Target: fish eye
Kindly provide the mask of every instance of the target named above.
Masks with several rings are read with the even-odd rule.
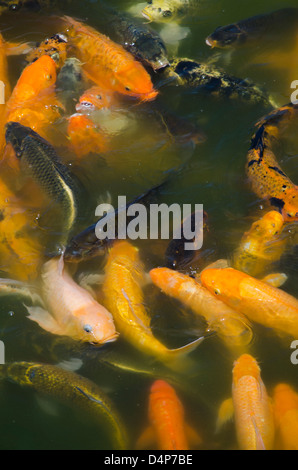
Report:
[[[92,326],[90,325],[85,325],[83,328],[86,333],[91,333],[93,330]]]
[[[102,100],[102,96],[101,95],[97,95],[96,98],[100,100]]]
[[[219,289],[215,289],[214,291],[215,295],[220,295],[220,290]]]
[[[18,4],[13,4],[9,6],[9,10],[12,11],[17,11],[22,7],[22,3],[21,2]]]
[[[131,91],[132,90],[128,87],[125,87],[126,92],[127,91]]]
[[[163,12],[162,16],[165,17],[171,17],[172,16],[172,12],[169,10],[167,10]]]

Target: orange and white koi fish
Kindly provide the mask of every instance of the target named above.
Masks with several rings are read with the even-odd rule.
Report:
[[[267,393],[266,388],[261,378],[260,368],[256,360],[248,354],[244,354],[234,363],[233,374],[232,396],[234,409],[234,414],[238,444],[241,450],[272,450],[274,443],[274,435],[275,431],[272,407],[272,405]]]
[[[233,256],[232,265],[235,269],[242,271],[252,276],[258,277],[264,275],[270,268],[272,264],[280,259],[286,248],[286,240],[281,238],[282,231],[284,227],[284,220],[282,215],[276,211],[270,211],[260,219],[253,223],[249,231],[245,233],[241,240],[240,244]]]
[[[116,97],[117,93],[116,94],[113,90],[109,90],[98,86],[94,86],[84,92],[80,98],[79,102],[76,106],[76,110],[79,114],[80,112],[85,113],[90,113],[96,110],[103,109],[110,109],[115,106],[118,102]]]
[[[279,450],[298,450],[298,393],[289,385],[284,383],[280,383],[273,389],[273,407],[276,429],[276,441],[275,448]]]
[[[192,343],[178,349],[169,349],[158,340],[154,336],[150,326],[151,320],[144,306],[144,299],[142,290],[142,286],[145,281],[143,267],[139,255],[139,250],[127,241],[118,241],[111,248],[105,270],[106,275],[103,286],[103,290],[106,306],[113,315],[116,327],[120,335],[140,351],[154,357],[170,366],[176,367],[174,362],[194,350],[203,341],[203,337],[198,339]]]
[[[83,65],[83,69],[88,77],[96,84],[122,94],[138,98],[143,101],[153,100],[157,96],[158,92],[154,89],[150,76],[141,63],[135,60],[133,56],[122,47],[94,29],[77,21],[65,15],[64,20],[67,26],[66,34],[70,42],[76,49],[76,55]]]
[[[99,154],[107,152],[109,148],[107,135],[97,126],[94,123],[87,115],[81,114],[75,114],[68,119],[68,126],[67,133],[71,148],[79,159],[90,154]]]
[[[251,321],[273,329],[291,336],[297,337],[298,333],[298,300],[284,291],[232,268],[225,269],[211,269],[203,271],[201,277],[202,284],[217,298],[244,315]]]
[[[158,268],[150,271],[150,276],[154,284],[158,287],[165,293],[178,300],[188,307],[206,321],[208,325],[208,329],[216,332],[229,348],[244,347],[251,343],[253,335],[252,330],[247,319],[236,311],[221,301],[217,299],[204,287],[189,276],[167,268]]]
[[[74,281],[64,269],[63,255],[60,259],[52,259],[45,264],[43,269],[42,278],[41,296],[44,303],[49,312],[42,308],[37,306],[27,308],[30,315],[29,318],[39,324],[43,329],[57,335],[68,336],[76,340],[92,343],[98,345],[117,340],[118,335],[116,331],[112,315],[92,297],[90,293],[78,285]]]
[[[251,147],[247,156],[247,160],[246,171],[251,184],[252,190],[260,197],[268,200],[272,206],[277,207],[282,214],[286,222],[298,220],[298,188],[283,171],[277,162],[272,146],[280,134],[297,113],[298,106],[290,104],[275,111],[258,123],[258,129],[252,140]]]
[[[137,442],[137,449],[150,449],[150,446],[157,445],[157,450],[189,450],[192,444],[196,449],[201,443],[201,439],[197,432],[190,427],[185,421],[184,412],[184,408],[173,387],[163,380],[156,380],[151,387],[149,399],[149,417],[150,427],[146,429]]]

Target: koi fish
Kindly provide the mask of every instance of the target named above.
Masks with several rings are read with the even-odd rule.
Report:
[[[50,144],[31,129],[20,124],[12,122],[7,124],[6,129],[6,141],[12,145],[16,155],[20,160],[27,173],[37,184],[44,192],[51,202],[55,202],[58,208],[63,211],[63,219],[61,228],[67,237],[69,231],[73,226],[77,213],[77,200],[78,186],[71,175],[69,174],[68,169],[60,160],[55,150]]]
[[[38,323],[43,329],[57,335],[68,336],[76,340],[101,345],[106,343],[115,341],[118,336],[115,327],[112,315],[105,308],[95,301],[89,292],[78,285],[74,281],[64,269],[63,255],[60,259],[56,258],[49,261],[44,265],[42,276],[41,296],[46,308],[49,312],[38,306],[26,307],[29,313],[29,319]]]
[[[87,155],[104,153],[108,151],[108,139],[105,133],[97,126],[93,122],[87,115],[81,114],[75,114],[68,119],[68,124],[67,133],[71,148],[77,156],[80,159]]]
[[[239,47],[265,38],[269,38],[271,35],[276,37],[277,34],[286,32],[291,28],[297,27],[298,21],[298,8],[285,8],[271,13],[254,16],[229,25],[217,28],[206,40],[207,45],[213,47],[222,48]]]
[[[259,127],[253,139],[247,158],[246,171],[251,184],[252,190],[260,197],[268,200],[272,206],[277,207],[282,214],[286,223],[287,222],[298,220],[298,186],[294,184],[284,172],[278,164],[272,149],[272,145],[280,135],[280,133],[297,112],[298,106],[290,104],[274,111],[268,116],[258,123]]]
[[[61,116],[60,112],[63,108],[62,104],[58,101],[55,92],[55,85],[57,77],[57,67],[55,62],[49,55],[45,55],[26,67],[18,81],[6,106],[5,122],[18,122],[23,125],[31,128],[38,133],[47,139],[46,129]]]
[[[267,393],[266,388],[262,380],[260,368],[256,360],[250,354],[242,354],[234,364],[233,371],[232,400],[226,400],[222,406],[228,413],[233,412],[234,416],[238,443],[240,450],[272,450],[274,445],[274,439],[275,431],[272,405]],[[227,406],[227,402],[231,403],[231,407]]]
[[[202,272],[201,277],[202,285],[205,287],[217,298],[244,315],[251,321],[295,337],[298,335],[298,300],[284,291],[232,268],[225,269],[209,269]]]
[[[0,377],[11,381],[24,387],[30,388],[47,397],[54,398],[63,404],[88,413],[102,425],[105,424],[105,431],[110,437],[113,447],[118,450],[125,450],[128,446],[128,439],[127,432],[124,426],[121,418],[113,403],[109,400],[97,385],[84,377],[56,366],[34,363],[19,362],[0,366]]]
[[[229,348],[247,346],[252,340],[252,331],[247,319],[236,311],[214,297],[206,288],[202,286],[192,278],[186,275],[167,268],[158,268],[150,271],[150,276],[153,283],[165,293],[178,300],[188,307],[206,321],[208,325],[208,330],[216,332]]]
[[[181,348],[170,350],[158,340],[154,336],[150,326],[151,320],[144,306],[144,301],[142,289],[142,284],[144,284],[144,273],[142,264],[140,260],[138,249],[126,241],[119,241],[114,244],[110,250],[107,263],[105,269],[105,280],[103,286],[103,291],[105,300],[105,304],[113,316],[117,330],[123,337],[137,349],[144,353],[154,357],[170,366],[178,359],[193,351],[203,340],[203,337]]]
[[[280,383],[273,389],[273,409],[274,413],[277,437],[276,438],[276,447],[280,450],[298,450],[298,394],[289,384]]]
[[[284,220],[282,215],[276,211],[270,211],[260,219],[253,223],[249,231],[245,233],[241,240],[240,244],[233,256],[232,266],[236,269],[244,272],[254,277],[259,277],[269,270],[272,264],[280,259],[286,247],[286,240],[281,238],[281,234],[284,227]]]
[[[64,20],[67,26],[67,30],[66,34],[70,42],[76,49],[78,58],[83,64],[83,68],[87,76],[98,85],[105,87],[118,92],[122,94],[138,98],[144,101],[152,100],[157,96],[158,92],[154,89],[150,76],[142,65],[134,59],[134,57],[121,46],[115,43],[106,36],[101,34],[94,29],[75,20],[65,15]]]
[[[190,444],[197,448],[201,443],[201,438],[196,431],[186,424],[184,414],[184,408],[182,403],[178,397],[174,388],[163,380],[156,380],[151,387],[149,399],[149,417],[150,427],[144,431],[137,443],[137,449],[145,449],[157,443],[158,450],[190,450]]]
[[[42,56],[47,55],[51,57],[56,63],[59,70],[64,64],[66,60],[67,56],[67,51],[68,45],[67,38],[59,33],[55,35],[46,39],[35,48],[27,55],[26,59],[28,63],[34,62]]]
[[[90,113],[96,110],[103,109],[109,109],[115,106],[118,102],[115,92],[98,86],[95,86],[85,91],[79,99],[79,103],[76,106],[76,110],[78,113],[83,112]]]
[[[230,75],[218,68],[208,64],[200,63],[187,58],[170,60],[170,65],[164,70],[163,74],[167,80],[174,80],[176,84],[187,87],[194,88],[199,91],[215,97],[234,99],[239,99],[248,104],[261,104],[266,107],[271,106],[271,99],[256,85],[247,80]]]

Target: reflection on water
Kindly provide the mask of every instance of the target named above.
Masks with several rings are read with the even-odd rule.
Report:
[[[244,232],[248,230],[263,205],[250,190],[245,173],[246,155],[256,121],[268,112],[268,108],[235,100],[221,99],[197,91],[160,82],[158,74],[152,73],[153,82],[161,85],[158,102],[161,107],[198,127],[206,136],[206,140],[196,145],[191,141],[176,141],[151,104],[139,106],[129,101],[118,110],[98,115],[98,119],[111,134],[111,145],[105,156],[94,155],[79,163],[63,147],[65,124],[59,122],[54,134],[63,136],[56,140],[59,153],[85,188],[78,220],[73,234],[94,223],[96,205],[111,199],[115,205],[118,195],[126,195],[129,201],[168,178],[168,183],[159,194],[160,202],[202,204],[209,217],[210,232],[204,248],[204,261],[201,256],[189,269],[191,273],[220,258],[230,259]],[[115,403],[135,443],[146,423],[149,388],[155,377],[163,377],[174,385],[193,424],[203,431],[204,449],[228,449],[236,447],[234,428],[230,424],[220,436],[214,433],[218,407],[231,394],[231,371],[234,358],[216,336],[210,336],[191,356],[196,364],[195,373],[188,377],[173,372],[134,351],[122,341],[98,349],[93,346],[81,346],[74,342],[50,335],[26,319],[26,310],[20,297],[3,297],[0,306],[0,338],[5,344],[7,362],[24,361],[57,364],[79,358],[83,364],[79,373],[97,383]],[[298,80],[297,49],[297,33],[273,43],[262,43],[233,52],[209,49],[204,40],[219,25],[228,24],[249,16],[288,6],[296,6],[296,1],[269,0],[244,2],[205,0],[192,16],[183,18],[181,25],[190,27],[190,34],[177,45],[175,53],[180,57],[188,57],[199,62],[209,60],[232,75],[249,79],[270,93],[279,106],[288,103],[292,92],[290,85],[293,80]],[[67,408],[52,402],[40,405],[31,392],[10,384],[2,384],[1,389],[1,449],[111,449],[111,444],[103,431],[84,415],[78,416]],[[191,313],[150,285],[145,288],[145,305],[151,315],[154,334],[169,347],[178,347],[204,332],[206,324],[189,320]],[[277,382],[286,381],[298,386],[297,373],[290,361],[290,340],[276,336],[264,328],[255,327],[251,353],[260,361],[263,379],[269,389]],[[0,19],[1,30],[12,41],[41,41],[48,35],[55,33],[56,20],[44,14],[35,15],[27,13],[20,16],[3,15]],[[284,290],[297,297],[297,243],[294,227],[291,251],[284,256],[276,268],[290,276]],[[167,244],[162,241],[143,241],[138,244],[146,270],[163,265]],[[88,18],[93,26],[101,27],[100,3],[74,1],[66,7],[68,14]],[[297,147],[294,132],[288,131],[289,138],[285,145],[281,164],[284,171],[297,181]],[[103,272],[105,259],[101,257],[79,265],[75,275],[86,272]],[[10,59],[11,83],[15,84],[25,63],[23,58]],[[137,2],[114,0],[111,5],[125,11]],[[40,239],[45,243],[48,236],[45,221]],[[152,23],[152,27],[159,31],[163,26]],[[1,263],[1,268],[5,273],[9,266]]]

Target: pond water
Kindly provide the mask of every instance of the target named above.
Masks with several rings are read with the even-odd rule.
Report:
[[[113,141],[113,150],[107,155],[78,162],[70,160],[71,168],[87,190],[73,235],[96,221],[94,208],[108,197],[116,204],[118,195],[126,195],[129,201],[168,178],[167,182],[158,195],[158,203],[202,204],[209,217],[209,232],[205,239],[202,257],[190,267],[197,270],[218,259],[231,257],[243,234],[268,206],[251,191],[245,172],[246,157],[255,123],[271,109],[235,99],[214,97],[202,91],[161,83],[159,103],[175,115],[199,126],[206,136],[206,140],[198,144],[173,142],[159,122],[154,120],[145,105],[139,108],[130,104],[123,112],[125,125]],[[22,361],[58,364],[75,358],[83,361],[78,373],[96,383],[112,401],[122,417],[134,444],[148,423],[148,399],[150,387],[156,376],[172,382],[184,406],[186,419],[202,436],[204,449],[237,449],[237,443],[233,421],[220,434],[215,433],[218,409],[222,401],[231,395],[233,357],[216,336],[209,337],[190,355],[197,365],[193,377],[184,377],[166,369],[120,340],[101,349],[76,343],[50,334],[26,318],[27,311],[20,299],[12,296],[0,299],[0,338],[5,344],[6,362]],[[255,15],[297,5],[297,1],[265,0],[259,1],[201,0],[190,16],[183,18],[181,25],[189,28],[189,35],[175,47],[169,46],[169,54],[202,62],[209,61],[234,76],[250,80],[272,95],[279,107],[290,102],[292,80],[298,80],[298,65],[293,53],[296,37],[280,39],[278,47],[271,42],[245,47],[233,52],[207,47],[205,39],[216,27]],[[51,400],[44,402],[35,392],[3,381],[0,396],[1,420],[0,427],[0,449],[112,449],[113,445],[105,431],[86,414]],[[204,325],[185,321],[190,312],[149,284],[144,290],[146,306],[151,315],[153,332],[170,347],[178,347],[204,332]],[[259,360],[263,380],[269,391],[277,383],[287,381],[298,388],[297,367],[290,362],[292,338],[283,338],[260,326],[255,326],[253,343],[248,351]],[[40,41],[55,33],[55,21],[49,21],[50,11],[3,14],[0,18],[0,27],[5,39],[17,42]],[[75,2],[66,2],[63,12],[84,20],[101,30],[102,21],[100,1]],[[137,241],[146,270],[163,265],[167,241],[149,241]],[[294,182],[298,181],[297,164],[297,138],[294,130],[283,144],[281,166]],[[289,278],[283,289],[297,297],[297,246],[293,245],[279,263],[278,271],[287,273]],[[11,85],[15,84],[25,64],[24,58],[12,57],[9,62]],[[78,272],[102,272],[106,259],[100,257],[78,266]],[[114,0],[108,3],[123,13],[138,3],[134,1]],[[162,34],[163,25],[152,23],[151,27]],[[160,86],[160,77],[152,72],[152,81]],[[3,272],[9,272],[9,267],[2,263]],[[43,242],[49,238],[45,233]]]

